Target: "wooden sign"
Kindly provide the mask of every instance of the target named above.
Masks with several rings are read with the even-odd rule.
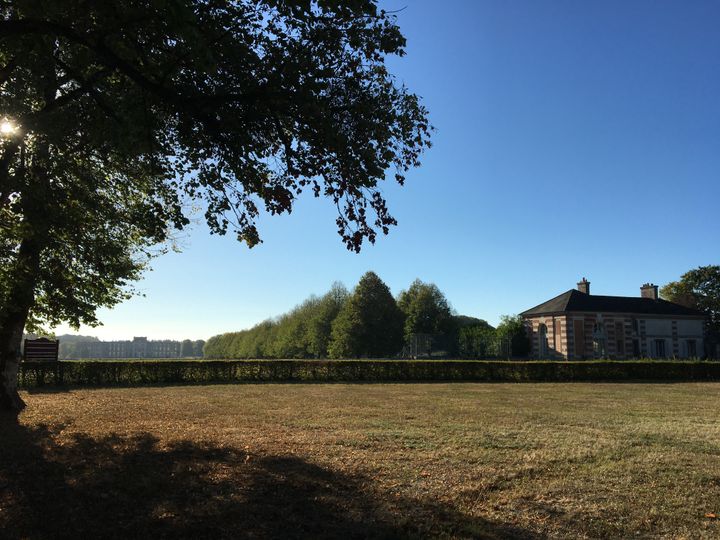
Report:
[[[24,343],[23,358],[25,362],[41,362],[58,361],[59,341],[57,340],[50,340],[45,338],[33,339],[35,340],[26,339]]]

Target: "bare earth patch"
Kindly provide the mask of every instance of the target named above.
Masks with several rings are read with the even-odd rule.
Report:
[[[66,392],[22,393],[29,406],[18,422],[3,418],[0,448],[0,530],[3,537],[374,538],[422,537],[575,538],[642,537],[692,538],[720,536],[720,489],[720,384],[275,384],[72,390]]]

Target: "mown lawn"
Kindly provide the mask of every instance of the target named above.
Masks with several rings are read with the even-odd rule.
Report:
[[[0,457],[0,537],[44,537],[341,538],[454,537],[572,538],[643,537],[691,538],[720,536],[720,481],[720,384],[452,384],[253,384],[156,388],[87,389],[53,393],[23,393],[29,407],[16,422],[3,419]]]

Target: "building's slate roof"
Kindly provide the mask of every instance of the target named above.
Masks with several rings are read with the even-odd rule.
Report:
[[[630,313],[634,314],[687,316],[704,317],[703,312],[661,299],[656,300],[649,298],[591,295],[572,289],[521,313],[522,316],[540,315],[549,313],[580,312]]]

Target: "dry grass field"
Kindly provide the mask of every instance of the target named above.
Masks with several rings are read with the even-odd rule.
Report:
[[[16,423],[4,418],[0,448],[0,533],[4,537],[360,538],[448,537],[453,538],[629,538],[719,538],[720,532],[720,472],[720,384],[455,384],[280,384],[72,390],[67,392],[23,393],[29,406]]]

